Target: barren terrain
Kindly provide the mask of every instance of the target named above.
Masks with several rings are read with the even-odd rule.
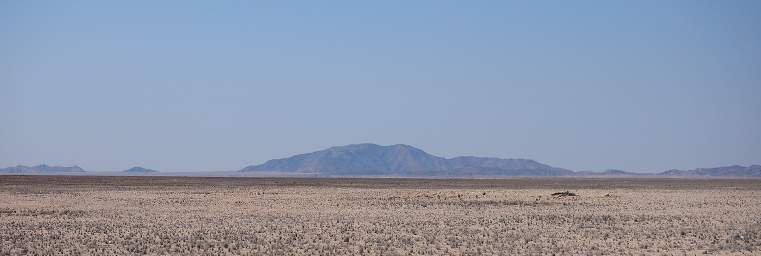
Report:
[[[315,255],[335,254],[356,255],[479,255],[486,254],[633,255],[761,254],[761,179],[599,178],[527,178],[458,180],[436,179],[357,179],[146,177],[30,176],[0,176],[0,255],[32,255],[37,254],[88,255],[170,254]],[[550,195],[561,191],[568,191],[577,195]]]

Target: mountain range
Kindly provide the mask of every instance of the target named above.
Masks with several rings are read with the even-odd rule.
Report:
[[[669,176],[710,176],[714,177],[725,176],[736,176],[753,177],[757,177],[761,176],[761,165],[752,165],[747,167],[743,166],[735,165],[730,166],[711,168],[700,168],[692,170],[678,170],[674,169],[662,172],[656,175]]]
[[[64,167],[66,166],[50,166],[43,164],[42,165],[32,166],[28,166],[20,165],[13,167],[4,168],[0,169],[0,173],[16,173],[20,174],[29,173],[83,173],[86,171],[78,166]]]
[[[319,151],[278,159],[269,160],[262,164],[248,166],[234,173],[207,172],[203,173],[186,173],[182,175],[237,176],[315,176],[330,177],[353,176],[427,177],[498,177],[521,176],[636,176],[741,177],[761,177],[761,165],[742,166],[736,165],[711,168],[699,168],[691,170],[678,170],[674,169],[655,173],[639,173],[613,169],[600,172],[576,171],[555,167],[528,159],[507,159],[491,157],[462,156],[450,158],[436,156],[414,147],[402,144],[384,146],[368,143],[333,147]],[[34,166],[19,165],[14,167],[0,168],[1,174],[48,174],[71,175],[77,174],[96,175],[177,175],[179,173],[164,173],[141,167],[134,167],[118,173],[100,172],[90,173],[77,166],[50,166],[43,164]]]
[[[635,176],[648,175],[671,176],[761,176],[761,166],[755,165],[749,167],[735,166],[712,168],[704,168],[693,170],[672,170],[659,173],[637,173],[618,170],[609,170],[601,172],[575,172],[567,169],[550,166],[530,159],[508,159],[488,157],[463,156],[451,158],[444,158],[432,155],[412,146],[401,144],[387,146],[366,143],[332,147],[327,149],[280,159],[270,160],[262,164],[245,167],[239,172],[281,174],[307,174],[321,176],[390,176],[413,177],[488,177],[521,176]]]
[[[579,171],[575,172],[575,175],[580,176],[633,176],[650,175],[654,175],[651,173],[641,173],[631,172],[615,169],[611,169],[599,172],[587,171]]]

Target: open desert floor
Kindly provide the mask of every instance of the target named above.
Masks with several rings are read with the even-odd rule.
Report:
[[[695,255],[710,254],[761,255],[761,179],[598,178],[523,178],[458,180],[436,179],[338,179],[270,178],[25,176],[0,176],[0,255],[129,255],[133,254],[274,255],[524,255]],[[551,193],[568,190],[578,196],[552,196]]]

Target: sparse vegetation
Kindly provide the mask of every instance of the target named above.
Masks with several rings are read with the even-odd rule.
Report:
[[[573,196],[577,196],[577,194],[569,191],[564,191],[562,192],[557,192],[550,194],[555,197]],[[607,193],[606,196],[608,196]]]
[[[71,255],[82,254],[100,255],[155,254],[328,255],[407,255],[411,254],[446,255],[584,254],[603,255],[639,254],[710,254],[735,253],[758,254],[761,247],[761,222],[756,215],[761,209],[761,180],[635,180],[626,188],[615,187],[616,182],[590,182],[584,179],[558,179],[563,185],[582,195],[547,196],[557,191],[558,180],[544,183],[542,179],[523,179],[521,187],[513,187],[510,180],[469,180],[298,179],[196,178],[0,176],[0,255],[55,254]]]

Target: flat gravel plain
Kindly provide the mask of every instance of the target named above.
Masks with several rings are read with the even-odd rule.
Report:
[[[0,255],[391,255],[742,255],[761,255],[761,179],[610,178],[410,179],[382,178],[261,178],[54,176],[20,176],[0,175]],[[570,191],[577,196],[551,196],[559,191]]]

